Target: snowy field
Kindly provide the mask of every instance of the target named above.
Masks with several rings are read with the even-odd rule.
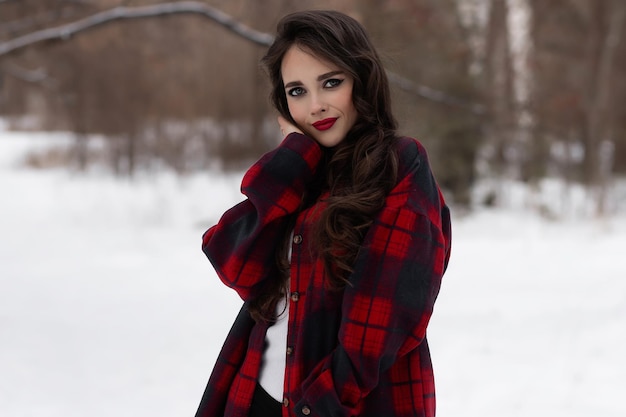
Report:
[[[240,304],[234,293],[221,285],[200,249],[201,234],[227,208],[241,199],[238,189],[241,175],[208,174],[178,178],[168,173],[138,175],[134,180],[117,180],[105,173],[76,174],[69,170],[36,170],[25,168],[21,162],[27,151],[69,141],[63,134],[6,132],[0,127],[0,415],[4,417],[192,417],[218,351]],[[587,220],[575,211],[551,221],[534,214],[513,196],[507,209],[484,211],[453,219],[453,253],[429,332],[438,390],[438,417],[626,417],[626,254],[626,213],[618,211],[605,220]],[[574,204],[584,212],[584,203],[573,198]]]

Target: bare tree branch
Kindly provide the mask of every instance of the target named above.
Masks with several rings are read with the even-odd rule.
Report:
[[[46,71],[42,68],[31,70],[19,67],[12,64],[6,63],[0,66],[0,71],[12,76],[23,81],[31,83],[38,83],[43,81],[48,80],[48,75]]]
[[[177,14],[198,14],[208,18],[240,36],[260,46],[270,46],[274,39],[272,35],[255,30],[243,24],[227,14],[202,2],[194,1],[181,1],[143,6],[131,7],[121,6],[100,12],[74,22],[51,28],[41,30],[9,40],[0,43],[0,57],[20,49],[48,40],[65,40],[78,33],[103,24],[118,20],[127,20]],[[428,100],[464,109],[478,115],[484,114],[484,109],[481,105],[470,103],[437,90],[425,86],[419,85],[408,79],[388,71],[389,81],[403,90]],[[25,76],[17,77],[23,79],[37,80],[36,76]]]
[[[441,91],[436,90],[426,86],[420,85],[408,79],[387,70],[386,72],[390,82],[402,90],[414,94],[430,101],[436,102],[456,107],[462,108],[478,115],[486,114],[484,106],[475,103],[471,103],[456,97],[451,96]]]
[[[66,19],[70,18],[76,15],[76,13],[68,10],[64,10],[62,11],[49,11],[39,17],[30,16],[20,19],[0,24],[0,33],[7,33],[21,31],[28,29],[36,25],[40,25],[59,20],[59,18]]]
[[[126,19],[133,19],[176,14],[199,14],[208,18],[225,27],[239,35],[257,44],[264,46],[270,45],[273,40],[272,36],[255,30],[237,21],[227,14],[204,3],[195,1],[182,1],[184,2],[164,3],[146,6],[130,7],[121,6],[101,12],[74,22],[51,28],[41,30],[0,43],[0,57],[11,52],[43,41],[59,39],[66,39],[77,33],[112,21]]]

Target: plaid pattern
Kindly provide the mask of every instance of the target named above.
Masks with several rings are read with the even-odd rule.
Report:
[[[398,141],[400,160],[399,182],[386,199],[386,203],[370,228],[355,263],[350,285],[342,291],[326,290],[323,263],[314,256],[308,246],[312,226],[324,205],[323,198],[314,206],[299,213],[295,226],[291,260],[289,329],[286,350],[285,394],[283,417],[338,417],[435,416],[435,393],[432,366],[426,336],[426,330],[450,255],[450,225],[449,212],[431,172],[424,147],[414,139],[404,138]],[[255,323],[247,313],[245,301],[252,299],[266,280],[275,276],[274,251],[288,215],[297,211],[304,190],[313,177],[323,152],[315,141],[303,135],[292,133],[276,149],[263,156],[244,176],[241,190],[248,198],[226,212],[218,223],[203,235],[203,249],[223,282],[237,291],[244,304],[225,342],[203,396],[196,417],[247,417],[262,359],[267,325]]]

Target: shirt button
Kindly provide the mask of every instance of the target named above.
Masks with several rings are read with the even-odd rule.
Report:
[[[293,243],[296,244],[300,244],[302,241],[303,240],[302,235],[298,234],[293,236]]]
[[[289,399],[285,397],[283,400],[283,405],[284,407],[288,407],[289,405]]]
[[[306,406],[303,406],[301,410],[303,415],[307,416],[310,415],[311,411],[309,407],[305,405]]]
[[[294,347],[288,346],[286,350],[286,353],[288,356],[293,354],[293,348]]]
[[[291,295],[291,300],[295,302],[297,302],[298,301],[300,296],[299,292],[292,292]]]

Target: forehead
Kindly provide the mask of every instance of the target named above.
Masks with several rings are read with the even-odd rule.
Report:
[[[304,49],[294,44],[284,55],[281,65],[281,72],[284,83],[297,81],[304,82],[316,80],[318,76],[331,72],[341,70],[338,66],[326,60],[319,57],[312,52]]]

